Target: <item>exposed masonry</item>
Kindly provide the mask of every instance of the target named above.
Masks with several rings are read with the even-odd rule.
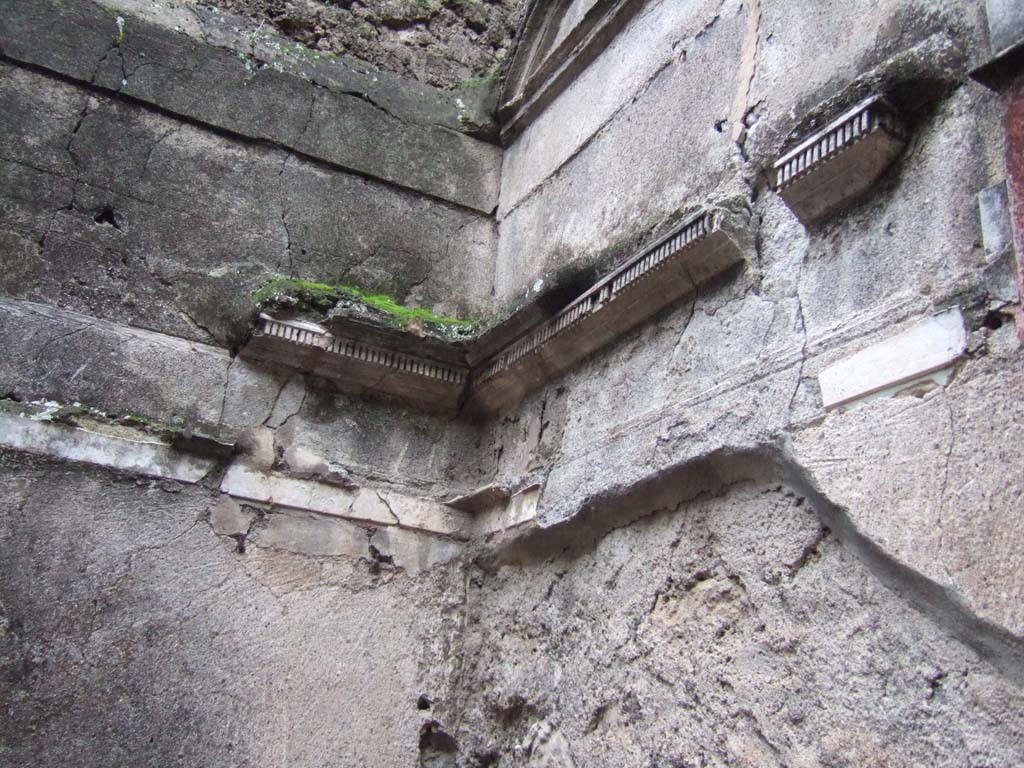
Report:
[[[808,137],[773,163],[773,187],[802,221],[810,222],[864,192],[891,163],[903,148],[906,138],[905,130],[894,110],[881,95],[873,95],[855,106],[819,131]]]
[[[267,357],[306,369],[314,369],[353,389],[371,389],[426,407],[457,410],[467,396],[474,411],[492,413],[512,406],[531,390],[567,371],[570,367],[716,275],[743,261],[743,253],[723,212],[703,210],[611,272],[549,320],[519,338],[485,362],[479,372],[335,336],[316,324],[261,315],[255,336],[245,354]],[[410,385],[409,377],[429,378],[434,386]],[[358,365],[334,366],[331,359],[345,358]],[[313,358],[295,354],[295,347],[312,350]],[[380,371],[390,371],[402,376],[384,376]]]

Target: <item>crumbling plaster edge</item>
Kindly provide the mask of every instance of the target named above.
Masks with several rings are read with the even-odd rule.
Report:
[[[808,500],[821,525],[883,585],[911,605],[945,633],[971,649],[1015,685],[1024,689],[1024,638],[974,612],[955,589],[930,578],[885,550],[856,524],[847,509],[828,498],[812,472],[802,465],[787,433],[783,433],[746,447],[724,447],[651,473],[631,483],[595,493],[583,500],[574,516],[546,525],[542,523],[498,537],[485,549],[477,549],[472,555],[474,563],[491,574],[503,565],[542,561],[567,550],[587,550],[609,533],[650,516],[702,498],[723,496],[733,484],[754,480],[779,483]]]
[[[122,427],[119,434],[51,421],[46,411],[20,414],[0,412],[0,448],[59,461],[102,468],[125,475],[216,487],[220,495],[269,510],[288,510],[375,527],[393,527],[464,543],[534,523],[540,492],[539,486],[533,484],[515,493],[506,493],[501,499],[473,513],[443,501],[404,494],[391,489],[325,482],[252,467],[244,455],[225,460],[192,453],[146,432]]]

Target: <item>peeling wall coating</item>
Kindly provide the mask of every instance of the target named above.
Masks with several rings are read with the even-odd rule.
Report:
[[[1024,247],[1024,85],[991,45],[992,7],[1003,31],[1022,28],[1010,3],[934,0],[799,0],[571,1],[548,7],[496,0],[188,3],[145,0],[0,0],[0,765],[444,768],[974,767],[1024,765],[1024,386],[1020,290]],[[308,316],[299,302],[275,304],[271,321],[288,333],[266,344],[252,292],[274,278],[388,294],[406,306],[481,321],[481,334],[437,339],[411,318],[384,330],[368,314]],[[730,222],[727,260],[673,260],[673,282],[657,277],[662,245],[707,211]],[[893,142],[831,141],[829,133],[878,97],[899,123]],[[475,409],[482,374],[526,348],[531,354],[502,368],[504,395]],[[821,186],[819,207],[777,185],[777,166]],[[623,295],[578,326],[573,301],[601,302],[606,284]],[[360,371],[321,340],[348,338]]]

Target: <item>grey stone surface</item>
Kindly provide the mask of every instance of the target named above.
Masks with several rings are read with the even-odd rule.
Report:
[[[1024,10],[1016,0],[986,0],[985,7],[987,15],[992,53],[997,54],[1011,47],[1024,41]]]
[[[77,401],[118,415],[137,413],[153,419],[180,424],[196,420],[214,423],[220,420],[231,360],[223,349],[122,325],[41,304],[0,298],[0,331],[4,351],[0,358],[0,393],[26,400],[46,398],[65,404]]]
[[[472,572],[467,642],[468,680],[458,737],[465,750],[491,755],[495,765],[593,766],[826,766],[1011,765],[1024,760],[1024,700],[1016,687],[895,594],[881,586],[821,523],[804,498],[771,481],[734,483],[698,501],[669,503],[653,515],[627,498],[601,521],[558,537],[556,546],[525,546]],[[537,758],[537,742],[549,744],[561,758]]]
[[[232,52],[250,61],[253,70],[267,66],[299,77],[331,90],[367,99],[401,120],[433,127],[443,127],[492,140],[497,131],[493,113],[493,79],[487,77],[471,80],[457,87],[441,89],[373,66],[365,61],[311,48],[276,31],[262,19],[258,20],[228,12],[219,7],[180,0],[108,0],[103,6],[113,12],[136,17],[156,26],[167,27],[209,44]]]
[[[333,173],[283,151],[232,141],[169,118],[112,99],[98,98],[60,82],[1,64],[3,113],[0,126],[4,170],[4,241],[20,254],[0,278],[5,294],[56,303],[133,325],[227,346],[239,343],[254,323],[251,291],[276,272],[312,280],[354,283],[438,307],[439,311],[470,316],[482,312],[489,289],[490,253],[495,244],[492,223],[484,218],[346,174]],[[37,120],[47,123],[42,137],[32,133]]]
[[[694,41],[683,64],[677,60],[657,70],[645,87],[577,152],[571,161],[536,183],[533,193],[518,200],[513,208],[502,206],[495,288],[498,301],[510,301],[515,294],[547,270],[567,264],[593,262],[612,255],[623,258],[669,216],[678,215],[685,205],[698,205],[717,190],[728,191],[734,147],[727,134],[715,131],[714,122],[728,110],[733,91],[720,85],[734,78],[734,60],[739,56],[744,28],[743,14],[729,14]],[[515,162],[516,154],[531,152],[525,136],[507,150],[506,167]],[[604,89],[597,83],[588,83],[591,87],[583,95]]]
[[[883,549],[925,575],[956,589],[974,613],[1024,636],[1023,583],[1014,559],[1024,533],[1019,506],[1024,469],[1010,454],[1021,439],[1024,401],[1020,377],[1012,374],[1013,365],[1019,365],[1020,354],[1005,352],[1014,346],[1013,329],[1008,326],[994,333],[989,354],[967,362],[947,388],[871,402],[834,415],[795,436],[796,454],[834,501],[849,509],[857,524]]]
[[[492,77],[510,48],[524,0],[497,0],[485,3],[401,0],[382,3],[338,4],[325,0],[296,2],[282,8],[271,0],[221,0],[219,5],[281,30],[284,35],[322,51],[352,55],[390,71],[399,72],[442,87],[453,88],[467,80]],[[185,0],[183,5],[195,7],[201,14],[207,6],[195,0]]]
[[[961,0],[800,3],[650,1],[622,37],[561,95],[504,159],[515,201],[501,208],[500,245],[489,219],[370,181],[4,61],[0,69],[3,175],[0,391],[187,418],[197,404],[239,434],[239,466],[368,499],[378,516],[358,523],[252,501],[227,506],[212,481],[187,487],[3,454],[0,486],[0,763],[21,764],[499,766],[1010,766],[1024,762],[1024,586],[1017,565],[1024,544],[1018,447],[1024,440],[1018,293],[1000,270],[1014,264],[978,218],[977,194],[1007,176],[997,97],[966,80],[965,67],[988,45],[982,5]],[[204,342],[235,343],[251,325],[247,293],[270,271],[379,285],[445,311],[498,311],[549,279],[568,291],[594,269],[623,258],[695,200],[750,213],[749,264],[710,281],[491,420],[446,419],[340,393],[315,377],[231,357]],[[766,172],[784,146],[877,87],[896,95],[911,128],[907,148],[860,202],[805,227],[771,190]],[[824,411],[819,373],[952,306],[963,314],[967,346],[947,377]],[[504,512],[522,527],[486,538],[487,508],[470,543],[380,523],[397,494],[436,500],[478,495],[518,500]],[[393,507],[386,523],[423,521],[425,509]],[[121,51],[107,40],[103,77],[116,77]]]
[[[180,116],[255,139],[264,139],[354,172],[361,173],[489,214],[496,204],[501,149],[446,127],[407,121],[390,113],[362,93],[328,88],[274,66],[257,66],[250,59],[128,14],[121,16],[87,0],[57,3],[7,0],[0,49],[5,56],[143,101]],[[347,127],[343,132],[333,129],[341,122]]]
[[[356,482],[367,481],[375,485],[392,484],[413,494],[444,498],[454,489],[465,492],[486,484],[494,473],[494,450],[478,426],[464,421],[350,396],[311,376],[306,383],[300,407],[275,431],[265,427],[286,388],[293,388],[291,371],[252,363],[240,357],[231,362],[224,398],[224,425],[250,434],[262,454],[264,439],[266,453],[294,475],[307,477],[310,467],[322,462],[326,471],[313,476],[329,482],[342,471]],[[262,439],[255,437],[265,429]]]

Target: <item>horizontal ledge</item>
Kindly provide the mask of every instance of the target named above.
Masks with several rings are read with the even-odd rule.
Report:
[[[116,436],[51,422],[38,417],[0,413],[0,446],[10,449],[67,461],[84,463],[124,472],[194,484],[203,479],[213,468],[216,462],[212,459],[180,452],[167,443],[140,434],[136,437]]]
[[[391,490],[370,488],[345,488],[314,480],[295,478],[275,472],[266,472],[235,462],[225,474],[219,490],[235,499],[333,517],[373,527],[397,527],[464,540],[478,536],[485,537],[521,526],[535,520],[542,486],[535,484],[511,496],[497,499],[489,507],[471,512],[434,499],[411,496]]]
[[[1002,90],[1016,78],[1024,75],[1024,40],[1000,52],[991,59],[969,72],[969,76],[977,82],[992,90]]]
[[[374,392],[433,410],[456,412],[467,402],[471,411],[490,414],[515,405],[527,392],[568,371],[572,366],[712,278],[745,261],[733,215],[722,209],[703,209],[602,278],[551,318],[533,327],[475,367],[468,361],[481,359],[479,349],[465,343],[451,344],[451,357],[467,361],[463,367],[336,335],[316,323],[261,314],[255,335],[242,353],[326,376],[348,390],[359,393]],[[394,340],[407,350],[410,339]]]

